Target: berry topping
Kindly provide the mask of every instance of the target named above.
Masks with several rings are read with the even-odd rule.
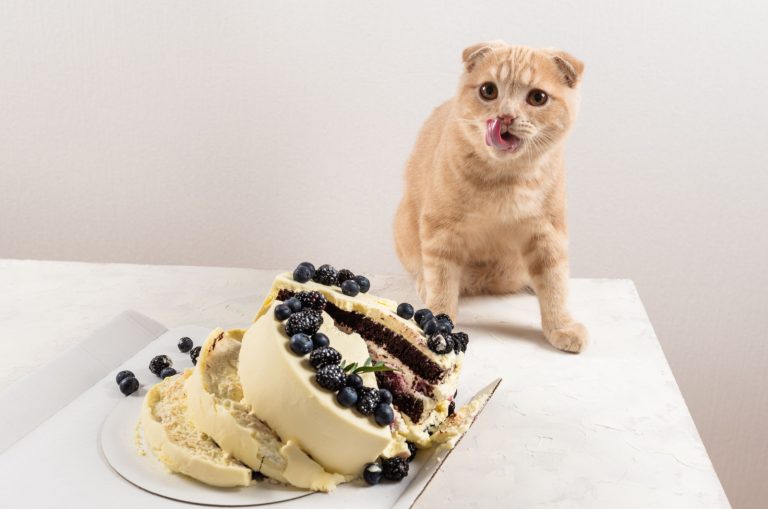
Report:
[[[318,332],[311,337],[314,348],[319,348],[329,346],[330,341],[327,335],[321,332]]]
[[[305,283],[309,281],[312,277],[313,273],[307,266],[303,265],[299,265],[293,272],[293,279],[300,283]]]
[[[257,481],[262,481],[267,478],[266,477],[265,475],[258,471],[252,470],[252,480]]]
[[[190,357],[194,366],[196,364],[201,351],[201,346],[195,346],[190,352]]]
[[[386,426],[390,424],[394,419],[394,413],[391,404],[380,403],[375,409],[374,414],[374,418],[377,423],[381,426]]]
[[[310,363],[316,370],[328,365],[338,365],[341,361],[341,357],[340,352],[329,346],[327,347],[323,347],[313,350],[310,356]],[[345,382],[346,380],[346,374],[345,376]]]
[[[358,389],[363,387],[364,383],[360,375],[354,373],[347,375],[346,381],[346,385],[353,388]]]
[[[322,387],[332,391],[337,391],[343,388],[347,377],[341,367],[337,364],[330,364],[324,366],[317,370],[315,378],[318,384]]]
[[[116,383],[119,384],[124,379],[130,377],[135,377],[134,373],[128,370],[124,370],[119,372],[116,376]]]
[[[180,351],[184,353],[188,352],[192,349],[193,345],[193,342],[191,338],[187,337],[183,337],[178,340],[177,346],[179,350]]]
[[[360,288],[360,292],[365,293],[369,291],[371,285],[369,280],[366,276],[359,275],[355,277],[355,280],[358,284]]]
[[[286,334],[290,337],[297,333],[301,332],[310,335],[316,334],[323,322],[320,312],[309,309],[304,310],[290,315],[284,326]]]
[[[303,356],[307,354],[312,351],[313,345],[312,339],[306,334],[302,333],[297,333],[292,336],[290,340],[290,347],[293,352],[298,355]]]
[[[341,283],[342,292],[346,295],[354,297],[360,293],[360,287],[358,283],[354,280],[349,279]]]
[[[166,355],[157,355],[150,361],[149,366],[150,371],[157,376],[160,376],[162,370],[173,365],[171,359]]]
[[[433,316],[431,310],[424,308],[415,312],[414,317],[415,321],[419,324],[424,320],[424,318],[428,316],[431,317]]]
[[[373,414],[380,401],[380,397],[378,389],[363,387],[358,390],[359,398],[356,407],[359,412],[364,415],[369,415]]]
[[[314,277],[316,271],[315,267],[312,263],[308,262],[303,262],[299,264],[299,267],[305,267],[309,269],[311,276],[309,277]]]
[[[406,444],[409,450],[410,454],[407,460],[410,464],[415,458],[418,450],[414,442],[406,441]]]
[[[318,283],[329,286],[336,285],[337,281],[338,274],[336,270],[332,265],[324,264],[317,268],[313,280]]]
[[[458,353],[459,351],[464,352],[466,351],[469,340],[468,335],[463,332],[458,332],[451,334],[452,340],[453,338],[454,348],[455,352]]]
[[[392,393],[389,390],[385,389],[380,389],[379,392],[380,398],[380,402],[383,403],[387,404],[391,404],[393,399]]]
[[[292,297],[287,300],[283,303],[289,307],[292,313],[298,312],[302,310],[302,304],[296,297]]]
[[[382,464],[383,476],[387,479],[395,481],[400,481],[408,475],[409,469],[409,464],[405,459],[398,457],[392,457],[394,458],[383,459]]]
[[[364,467],[363,477],[367,484],[372,485],[379,484],[382,479],[383,475],[383,470],[381,464],[377,463],[369,463]]]
[[[450,416],[454,414],[455,412],[455,401],[451,401],[448,408],[448,416]]]
[[[172,367],[167,367],[162,370],[160,374],[160,378],[164,379],[168,377],[176,375],[176,370]]]
[[[348,408],[353,406],[357,403],[358,399],[358,395],[356,389],[349,386],[344,387],[338,392],[336,397],[338,402],[343,406]]]
[[[414,309],[412,305],[408,303],[400,303],[397,308],[397,312],[398,316],[407,320],[412,318],[414,315]]]
[[[290,317],[292,313],[291,307],[284,303],[277,305],[274,309],[274,314],[276,319],[282,321]]]
[[[438,323],[432,316],[423,320],[421,324],[421,328],[427,336],[435,334],[438,330]]]
[[[303,309],[312,309],[318,311],[323,311],[327,305],[327,300],[323,294],[317,291],[298,292],[294,297],[294,298],[298,299],[301,304]]]
[[[446,354],[450,352],[454,349],[454,345],[451,336],[438,333],[431,335],[427,341],[427,345],[429,349],[436,353],[441,355]]]
[[[452,327],[450,323],[444,320],[437,320],[437,331],[443,334],[450,334],[452,330]]]
[[[438,322],[443,321],[447,321],[450,326],[452,330],[454,326],[454,322],[451,319],[449,315],[445,313],[441,313],[437,315],[435,315],[435,318]]]
[[[135,392],[139,387],[139,383],[137,379],[133,376],[128,376],[120,381],[119,384],[120,391],[127,396]]]
[[[339,285],[345,281],[350,280],[354,280],[355,276],[353,272],[347,269],[341,269],[338,273],[337,277],[337,281]]]

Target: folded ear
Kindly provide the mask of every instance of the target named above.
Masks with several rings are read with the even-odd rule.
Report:
[[[480,43],[467,47],[462,54],[462,59],[467,72],[471,72],[478,62],[496,48],[507,45],[502,41],[489,41]]]
[[[571,88],[575,88],[578,84],[581,78],[584,69],[584,65],[581,61],[564,51],[552,51],[554,61],[563,78],[564,83]]]

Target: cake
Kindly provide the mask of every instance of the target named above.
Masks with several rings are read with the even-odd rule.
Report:
[[[147,393],[141,420],[147,445],[168,468],[214,486],[241,486],[250,483],[251,470],[278,482],[313,491],[332,491],[338,484],[362,477],[372,485],[383,477],[396,481],[408,474],[408,462],[416,449],[448,442],[474,414],[471,408],[455,412],[453,403],[468,337],[454,330],[450,318],[369,294],[370,283],[365,277],[324,265],[317,268],[304,262],[292,273],[279,274],[251,325],[245,329],[214,330],[200,348],[195,368],[163,380]]]

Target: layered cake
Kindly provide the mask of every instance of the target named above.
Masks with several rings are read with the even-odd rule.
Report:
[[[249,483],[252,475],[314,491],[331,491],[340,483],[363,477],[371,485],[382,479],[397,480],[404,478],[416,449],[448,442],[472,416],[472,407],[455,412],[453,401],[468,337],[454,329],[450,318],[369,294],[368,278],[326,265],[317,268],[304,262],[293,273],[279,274],[253,323],[246,329],[214,330],[200,348],[195,368],[176,375],[158,365],[154,371],[169,376],[147,393],[141,421],[146,441],[152,451],[169,469],[216,486],[241,486]]]

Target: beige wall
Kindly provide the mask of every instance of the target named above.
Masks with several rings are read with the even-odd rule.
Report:
[[[568,49],[587,63],[582,114],[569,148],[573,274],[582,277],[630,277],[636,281],[698,426],[735,507],[758,507],[768,496],[768,453],[764,431],[768,426],[766,309],[768,202],[768,158],[765,154],[768,68],[766,62],[768,10],[757,2],[627,2],[267,2],[132,1],[2,1],[0,8],[0,257],[285,267],[305,258],[384,272],[400,271],[390,240],[390,222],[401,189],[400,172],[421,122],[438,102],[452,94],[460,68],[461,48],[485,38]]]

